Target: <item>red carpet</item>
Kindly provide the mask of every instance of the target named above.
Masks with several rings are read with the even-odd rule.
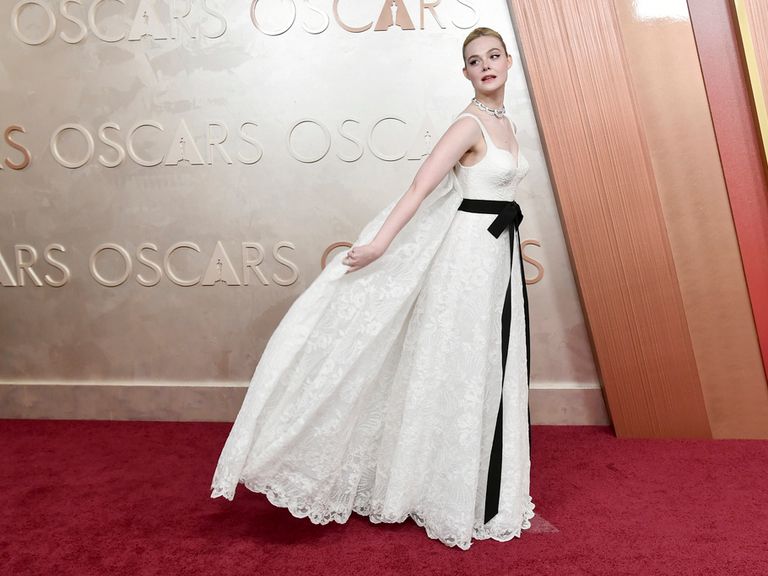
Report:
[[[768,575],[768,441],[625,440],[615,438],[608,427],[533,426],[532,495],[536,506],[533,527],[511,542],[475,541],[470,551],[453,550],[431,539],[410,520],[398,525],[375,525],[354,513],[346,525],[317,526],[270,505],[263,496],[240,488],[234,501],[210,500],[208,486],[230,424],[193,423],[50,421],[0,420],[0,575],[110,576],[172,575],[259,575],[327,574],[510,575]]]

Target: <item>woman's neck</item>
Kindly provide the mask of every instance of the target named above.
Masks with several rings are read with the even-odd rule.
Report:
[[[491,94],[475,94],[475,98],[480,102],[486,106],[496,109],[501,109],[504,105],[504,96],[503,91],[498,91]]]

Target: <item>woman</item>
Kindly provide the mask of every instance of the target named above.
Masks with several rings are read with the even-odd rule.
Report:
[[[474,539],[510,540],[529,528],[534,506],[529,495],[530,447],[528,401],[529,349],[527,302],[517,227],[523,217],[513,197],[529,167],[517,144],[514,126],[504,114],[504,88],[512,60],[500,35],[489,28],[477,28],[463,42],[464,75],[472,84],[476,96],[445,133],[416,175],[409,189],[368,223],[350,251],[333,259],[307,290],[293,304],[268,343],[220,457],[212,485],[213,495],[233,499],[237,483],[266,494],[270,501],[316,523],[346,522],[353,510],[374,522],[402,522],[410,515],[433,539],[467,550]]]

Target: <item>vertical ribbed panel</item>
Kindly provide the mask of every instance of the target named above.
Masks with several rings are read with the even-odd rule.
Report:
[[[707,437],[711,435],[671,253],[654,180],[636,108],[612,2],[600,0],[509,0],[549,161],[565,233],[612,420],[619,436],[662,437]]]
[[[754,322],[715,134],[690,20],[681,16],[674,18],[639,18],[635,5],[624,0],[615,4],[625,54],[653,168],[653,175],[662,209],[712,435],[716,438],[755,438],[768,435],[768,394]]]
[[[768,95],[765,90],[768,90],[768,3],[764,0],[744,0],[744,2],[748,16],[749,26],[752,38],[752,46],[754,50],[762,88],[762,92],[764,100]],[[763,103],[768,106],[768,101]]]
[[[748,290],[765,373],[768,369],[768,243],[768,179],[766,175],[760,130],[755,118],[757,105],[750,91],[750,78],[747,74],[748,61],[753,73],[755,60],[767,57],[765,29],[768,22],[764,7],[757,18],[763,21],[749,22],[749,28],[753,29],[742,50],[736,7],[741,21],[744,5],[730,0],[698,0],[688,3],[702,72],[706,87],[710,111],[715,131],[734,224],[737,235],[744,275]],[[760,433],[742,437],[768,438],[768,421],[764,415],[768,410],[768,390],[764,376],[755,379],[753,389],[747,394],[744,389],[729,388],[730,397],[722,396],[733,404],[740,402],[749,410],[733,413],[733,418],[740,418],[742,427],[751,426]],[[757,8],[761,8],[762,2],[755,2]]]

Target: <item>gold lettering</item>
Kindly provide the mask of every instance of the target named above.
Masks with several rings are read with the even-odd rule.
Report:
[[[452,23],[458,28],[462,29],[466,29],[473,28],[477,24],[479,20],[479,16],[476,9],[474,7],[468,0],[455,0],[460,4],[472,11],[474,19],[470,22],[466,24],[460,24],[455,21],[457,20],[452,20]]]
[[[89,259],[89,267],[92,277],[103,286],[110,287],[115,287],[124,283],[130,275],[132,268],[132,262],[129,254],[122,246],[112,243],[103,243],[96,247]],[[96,264],[96,259],[99,253],[106,250],[112,250],[116,252],[122,257],[124,264],[123,275],[114,280],[110,280],[104,277],[98,270]]]
[[[4,138],[8,145],[22,153],[24,159],[19,163],[15,163],[7,158],[4,161],[8,167],[14,170],[22,170],[30,164],[31,160],[31,154],[28,149],[14,141],[10,135],[14,132],[26,133],[26,130],[22,126],[12,125],[7,127],[4,133]]]
[[[16,265],[18,277],[18,286],[25,286],[25,275],[28,275],[36,286],[43,286],[43,283],[35,272],[32,267],[37,261],[38,257],[36,249],[33,246],[24,244],[15,245]],[[23,253],[27,254],[32,258],[28,261],[23,258]]]
[[[373,22],[371,22],[366,25],[358,27],[355,27],[348,25],[341,20],[338,9],[339,0],[334,0],[333,5],[333,14],[336,21],[342,28],[349,32],[357,33],[364,32],[371,28],[373,26]]]
[[[437,13],[435,9],[441,2],[441,0],[435,0],[431,2],[424,0],[420,0],[420,29],[424,31],[425,25],[425,10],[429,10],[435,20],[440,27],[440,28],[445,29],[445,27],[440,20]]]
[[[269,31],[264,29],[262,25],[259,22],[256,15],[256,10],[259,0],[252,0],[250,12],[251,21],[256,29],[269,36],[278,36],[288,31],[293,25],[297,15],[297,11],[295,3],[295,0],[289,0],[292,8],[291,17],[287,25],[283,29]]]
[[[117,158],[113,161],[109,161],[102,153],[98,157],[99,163],[106,167],[111,168],[116,167],[124,161],[126,154],[125,149],[116,141],[112,140],[107,137],[106,130],[108,128],[113,129],[119,132],[120,128],[118,124],[112,122],[108,122],[101,125],[98,132],[99,140],[117,152]]]
[[[241,282],[229,257],[221,241],[218,241],[210,258],[203,278],[202,285],[207,286],[212,286],[220,282],[228,285],[240,286]]]
[[[262,285],[268,286],[269,284],[265,276],[257,266],[262,263],[264,258],[264,250],[261,244],[253,242],[243,242],[241,249],[242,253],[243,271],[242,269],[243,279],[243,285],[248,286],[249,284],[249,269],[253,271],[257,276]],[[257,250],[257,258],[251,258],[248,253],[248,249]]]
[[[526,240],[521,242],[521,246],[523,255],[523,260],[532,265],[538,270],[537,275],[532,279],[526,279],[526,283],[528,285],[537,283],[542,280],[544,273],[544,266],[536,260],[530,257],[525,255],[525,248],[531,245],[541,247],[541,243],[537,240]]]
[[[7,280],[3,281],[0,281],[0,285],[5,286],[9,286],[14,287],[18,286],[17,282],[6,261],[1,252],[0,253],[0,269],[4,274]]]
[[[147,280],[140,274],[137,275],[137,280],[142,286],[149,287],[157,285],[160,281],[162,277],[162,268],[156,263],[148,259],[143,253],[144,250],[151,250],[158,253],[158,247],[153,243],[145,242],[140,244],[136,252],[137,260],[142,264],[155,271],[155,278],[152,280]]]
[[[395,25],[399,26],[403,30],[414,30],[415,28],[403,0],[385,0],[385,1],[376,24],[375,31],[385,31],[389,28]]]
[[[198,245],[192,242],[187,242],[183,241],[175,244],[168,249],[165,255],[164,262],[164,266],[166,273],[171,280],[171,281],[180,286],[192,286],[198,284],[202,278],[199,276],[190,280],[186,280],[182,279],[175,273],[170,264],[170,258],[173,253],[180,248],[187,248],[200,253],[201,251]]]
[[[325,269],[327,262],[328,257],[331,252],[338,248],[343,247],[352,247],[352,243],[348,242],[335,242],[326,248],[322,255],[321,260],[321,269]]]
[[[202,0],[202,8],[205,13],[211,16],[215,19],[219,21],[220,27],[218,31],[207,34],[203,29],[203,36],[210,39],[217,38],[221,36],[226,32],[227,28],[227,22],[225,18],[222,14],[211,9],[208,5],[208,0]]]
[[[353,162],[362,157],[364,150],[359,140],[357,140],[350,134],[345,131],[345,124],[349,122],[360,124],[358,121],[351,119],[345,119],[340,125],[337,132],[345,139],[356,145],[357,149],[356,155],[346,157],[337,153],[337,157],[343,161],[348,162]]]
[[[278,285],[287,286],[295,283],[299,276],[299,270],[296,264],[283,258],[279,253],[279,249],[285,247],[295,250],[295,246],[291,242],[285,241],[281,241],[274,246],[272,252],[274,259],[288,268],[293,271],[293,276],[285,280],[274,274],[272,274],[272,278]]]
[[[66,252],[66,249],[60,244],[52,244],[47,246],[44,252],[44,259],[55,268],[62,272],[62,278],[59,280],[55,280],[47,274],[45,274],[44,278],[47,284],[53,287],[60,287],[66,284],[71,278],[71,273],[66,265],[53,258],[51,252],[54,250],[62,252]]]
[[[76,36],[71,36],[62,31],[59,35],[60,38],[67,43],[74,44],[81,42],[87,35],[88,30],[84,22],[70,14],[68,8],[67,4],[75,4],[82,7],[82,3],[81,0],[61,0],[59,8],[60,14],[67,20],[77,25],[79,32]]]
[[[254,138],[248,135],[245,131],[245,127],[249,125],[256,127],[258,126],[256,123],[247,121],[240,126],[240,135],[241,139],[254,147],[257,151],[256,157],[252,159],[245,158],[242,154],[238,153],[238,159],[241,163],[249,165],[257,162],[263,157],[263,149],[259,142]]]
[[[33,46],[40,45],[52,38],[55,33],[56,27],[56,17],[52,9],[45,3],[40,0],[26,0],[18,3],[14,6],[11,15],[11,26],[17,38],[25,44]],[[33,5],[39,7],[44,11],[47,17],[47,29],[43,36],[39,38],[31,38],[23,34],[19,26],[20,16],[25,7]]]
[[[303,0],[306,8],[320,16],[322,20],[322,24],[316,28],[311,28],[305,23],[303,27],[305,31],[311,34],[319,34],[325,31],[329,27],[330,20],[327,14],[312,5],[309,0]]]
[[[108,42],[109,43],[121,41],[125,38],[125,34],[109,37],[100,29],[96,21],[97,14],[97,10],[102,3],[107,0],[97,0],[89,7],[88,14],[88,23],[91,30],[98,39],[104,42]],[[125,6],[125,0],[113,0],[116,2]]]
[[[164,128],[159,123],[152,121],[148,121],[146,122],[140,122],[133,126],[131,130],[130,129],[126,140],[128,153],[132,160],[138,164],[145,167],[151,167],[159,164],[165,159],[162,156],[158,161],[145,160],[140,158],[135,150],[133,143],[133,138],[138,129],[144,127],[152,127],[164,133]]]

